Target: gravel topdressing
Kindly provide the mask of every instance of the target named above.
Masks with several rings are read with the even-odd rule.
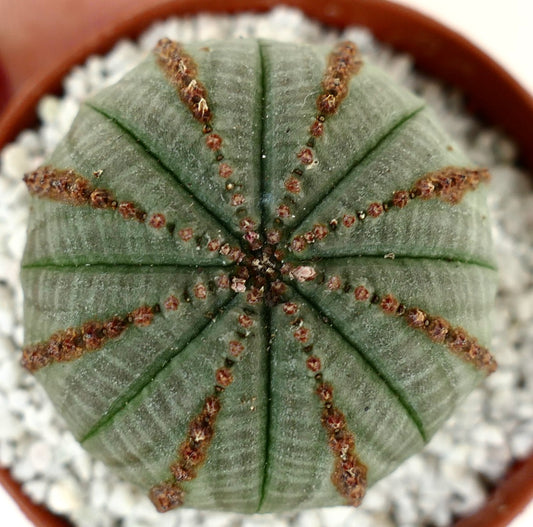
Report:
[[[486,127],[464,112],[461,95],[413,71],[411,57],[397,54],[377,43],[366,30],[351,28],[341,33],[319,26],[296,11],[282,8],[266,14],[229,17],[200,16],[188,19],[172,19],[153,25],[137,42],[121,41],[106,57],[90,57],[84,66],[75,68],[64,81],[64,98],[44,97],[38,107],[43,126],[37,131],[25,131],[1,152],[0,167],[0,464],[9,467],[28,495],[55,512],[67,515],[77,526],[169,527],[206,525],[210,527],[297,526],[313,527],[372,526],[444,526],[480,507],[490,489],[515,460],[526,457],[533,447],[533,195],[531,176],[516,167],[516,147],[496,130]],[[25,242],[28,199],[22,175],[42,163],[71,125],[79,104],[88,94],[114,82],[139,61],[164,36],[181,41],[248,36],[300,42],[334,42],[341,38],[356,41],[364,55],[406,86],[420,94],[437,113],[443,125],[476,164],[489,168],[492,174],[490,201],[495,248],[500,269],[500,283],[493,320],[494,333],[492,349],[500,368],[475,390],[424,450],[370,489],[360,509],[343,507],[307,511],[293,514],[245,517],[233,514],[206,513],[184,509],[165,515],[157,514],[145,494],[111,474],[101,463],[93,461],[75,441],[35,380],[19,364],[22,342],[22,297],[18,271]]]

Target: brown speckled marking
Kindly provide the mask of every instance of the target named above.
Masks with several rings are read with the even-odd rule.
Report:
[[[382,296],[376,293],[371,294],[365,286],[357,285],[354,291],[354,297],[357,302],[369,302],[379,307],[386,314],[404,318],[409,327],[423,331],[429,339],[436,343],[445,345],[450,351],[489,374],[496,370],[497,364],[487,348],[480,345],[476,338],[470,335],[462,327],[454,327],[442,317],[430,315],[418,307],[407,307],[403,304],[392,294],[386,294]],[[324,285],[329,290],[336,290],[338,277],[332,276]],[[346,284],[343,290],[349,293],[352,289],[350,285]]]
[[[422,331],[433,342],[445,345],[453,353],[482,370],[487,374],[493,373],[497,367],[497,363],[487,348],[480,345],[476,338],[470,335],[462,327],[455,327],[442,317],[430,315],[418,307],[407,307],[391,294],[387,294],[381,297],[376,294],[370,299],[370,294],[364,286],[358,286],[355,290],[355,298],[359,301],[365,301],[370,300],[374,304],[378,305],[383,312],[387,314],[404,318],[409,327]]]
[[[24,175],[23,179],[31,195],[41,198],[45,198],[75,206],[89,206],[96,209],[117,210],[124,220],[134,220],[144,223],[147,217],[147,213],[131,202],[119,202],[108,189],[94,188],[87,178],[70,169],[60,169],[48,166],[44,166]],[[166,223],[165,215],[160,213],[154,213],[147,224],[156,229],[162,228]]]
[[[288,218],[291,214],[291,212],[289,206],[285,204],[280,204],[277,208],[276,212],[278,217],[283,219]]]
[[[321,423],[327,433],[329,446],[334,458],[334,465],[331,477],[331,481],[341,496],[345,498],[347,504],[356,507],[360,505],[366,491],[367,483],[367,468],[359,459],[355,451],[355,436],[348,428],[345,417],[341,410],[334,405],[333,388],[329,383],[323,381],[323,367],[321,359],[315,355],[310,355],[313,345],[303,346],[308,340],[308,333],[303,340],[299,332],[306,327],[301,325],[299,329],[293,333],[294,338],[302,344],[302,350],[307,355],[306,362],[306,368],[312,373],[317,384],[315,392],[322,404]],[[303,324],[303,320],[299,319],[298,323]]]
[[[459,203],[468,191],[472,191],[477,189],[480,183],[490,181],[490,175],[487,169],[472,169],[461,167],[446,167],[444,168],[427,174],[416,182],[409,193],[410,197],[425,199],[437,198],[449,203],[454,204]]]
[[[357,301],[367,301],[370,297],[370,293],[364,286],[360,285],[355,288],[354,292],[354,296]]]
[[[297,157],[300,161],[301,163],[305,165],[309,165],[313,163],[314,158],[313,153],[311,149],[306,147],[307,148],[303,148],[299,153],[298,151]]]
[[[328,60],[326,72],[323,78],[322,85],[323,90],[317,99],[317,108],[320,116],[324,116],[331,115],[337,112],[340,105],[348,93],[348,85],[352,76],[358,73],[363,64],[362,59],[356,45],[352,42],[346,41],[338,44],[330,54]],[[320,122],[319,117],[316,121]]]
[[[218,172],[220,177],[224,179],[228,179],[233,173],[233,168],[232,170],[231,166],[226,163],[220,163],[219,166]],[[230,190],[232,189],[227,189]]]
[[[230,280],[228,275],[224,274],[220,275],[215,278],[215,282],[218,288],[223,290],[225,289],[229,289],[230,287]]]
[[[191,240],[193,236],[193,229],[191,228],[183,228],[185,229],[180,229],[178,232],[179,237],[185,242],[187,242]]]
[[[340,289],[341,285],[341,281],[339,277],[335,275],[328,280],[326,286],[329,290],[334,291]]]
[[[298,311],[298,305],[292,302],[287,302],[283,304],[283,310],[286,315],[290,316],[296,314]]]
[[[317,277],[317,273],[314,267],[308,266],[300,265],[290,271],[289,274],[290,278],[294,279],[299,282],[313,281]]]
[[[205,398],[201,412],[192,419],[189,424],[186,438],[178,445],[176,459],[169,466],[171,476],[168,480],[153,486],[149,493],[149,497],[159,512],[166,512],[184,504],[185,493],[181,483],[193,480],[196,476],[201,465],[205,462],[209,446],[215,433],[216,420],[221,408],[220,394],[234,382],[234,375],[232,369],[235,364],[235,360],[241,356],[245,349],[244,344],[238,340],[231,340],[227,350],[230,356],[225,358],[223,366],[215,370],[214,377],[215,383],[212,394]],[[241,315],[238,319],[240,323],[243,316],[252,321],[247,315]]]
[[[304,236],[300,235],[294,238],[291,243],[290,247],[293,252],[302,252],[307,246],[307,242]]]
[[[207,298],[207,290],[206,286],[202,283],[199,283],[195,285],[193,289],[194,295],[197,298],[203,300]]]
[[[382,203],[378,202],[373,202],[369,204],[366,210],[356,211],[357,219],[363,221],[368,218],[378,218],[394,208],[403,209],[413,199],[427,200],[432,199],[439,199],[453,205],[459,203],[467,192],[476,190],[480,184],[490,180],[490,175],[487,169],[472,169],[461,167],[446,167],[439,170],[428,173],[414,183],[410,190],[398,190],[394,192],[390,200]],[[343,215],[342,223],[348,229],[356,223],[356,218],[353,214],[347,213]],[[319,238],[315,233],[315,239],[321,239],[328,236],[329,232],[326,227]],[[293,237],[293,242],[302,236],[297,234]],[[331,228],[333,222],[338,223],[334,218],[330,223]]]
[[[208,148],[214,151],[216,151],[220,149],[222,144],[222,138],[217,134],[211,134],[206,137],[206,144]]]
[[[179,300],[176,296],[172,295],[171,295],[165,300],[164,304],[164,308],[169,311],[174,311],[178,309],[179,305]]]
[[[166,482],[152,487],[149,494],[149,498],[155,506],[158,512],[166,512],[182,505],[183,504],[184,492],[179,486],[170,482]]]
[[[480,345],[476,338],[470,335],[462,327],[453,327],[448,321],[441,317],[437,316],[431,316],[418,307],[406,308],[396,299],[391,295],[386,295],[381,301],[381,308],[387,313],[405,317],[407,324],[411,327],[422,331],[434,342],[445,345],[450,351],[489,374],[495,371],[497,367],[497,363],[490,353],[488,349]],[[393,314],[392,305],[396,306],[396,310]]]
[[[86,353],[100,349],[110,340],[119,337],[129,326],[146,327],[152,323],[155,313],[159,312],[159,306],[151,306],[145,305],[134,310],[123,317],[115,316],[106,321],[90,321],[77,328],[70,328],[55,333],[45,342],[24,347],[21,362],[23,367],[33,372],[53,362],[65,362],[74,360]]]
[[[221,240],[217,238],[215,239],[213,239],[208,242],[207,247],[210,252],[214,252],[219,250],[222,244]]]
[[[190,422],[187,437],[179,446],[177,450],[178,455],[176,461],[169,466],[172,478],[165,482],[153,486],[149,493],[149,497],[159,512],[167,512],[184,504],[185,492],[181,486],[182,482],[194,479],[201,464],[205,461],[208,448],[214,434],[214,426],[221,407],[216,389],[213,395],[207,397],[203,404],[202,411]]]
[[[353,215],[349,214],[345,214],[342,221],[344,226],[347,228],[349,228],[355,223],[356,219],[357,218]]]
[[[149,221],[150,226],[157,229],[164,227],[166,223],[166,219],[164,215],[159,213],[155,213],[157,214],[153,214]]]
[[[239,314],[238,320],[239,324],[244,328],[250,328],[254,323],[253,319],[249,316],[245,314],[241,314],[240,316]]]
[[[301,183],[299,179],[293,176],[290,176],[285,182],[285,187],[287,191],[293,194],[297,194],[300,193],[301,189]]]
[[[180,44],[167,38],[162,38],[158,43],[155,49],[159,66],[162,68],[169,80],[176,89],[182,101],[188,108],[196,120],[203,124],[208,124],[211,120],[211,113],[207,101],[207,92],[203,84],[196,79],[197,75],[197,66],[192,57],[188,55]]]

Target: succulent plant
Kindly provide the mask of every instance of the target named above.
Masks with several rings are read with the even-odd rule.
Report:
[[[25,297],[25,340],[22,364],[36,375],[81,445],[130,481],[145,488],[159,511],[185,506],[252,513],[343,504],[359,505],[366,489],[423,446],[469,392],[496,366],[487,348],[496,278],[486,203],[487,170],[475,167],[443,131],[424,102],[363,60],[354,44],[346,41],[332,48],[247,40],[182,45],[163,39],[152,54],[116,84],[85,100],[71,130],[45,165],[24,177],[33,198],[22,275]]]

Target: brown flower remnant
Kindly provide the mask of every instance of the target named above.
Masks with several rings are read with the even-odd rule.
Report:
[[[410,194],[424,199],[438,198],[446,202],[453,204],[459,203],[467,192],[476,189],[480,183],[490,181],[490,175],[487,169],[472,169],[460,167],[446,167],[437,171],[427,174],[416,182],[412,188]]]
[[[186,105],[196,120],[204,124],[210,123],[211,118],[211,112],[207,102],[207,91],[203,84],[196,79],[197,73],[197,66],[192,57],[186,53],[181,45],[167,38],[162,38],[157,45],[155,51],[159,65],[163,70],[176,89],[182,102]]]
[[[353,42],[347,41],[338,44],[330,54],[328,60],[327,69],[322,82],[323,92],[317,97],[317,106],[319,114],[330,115],[335,114],[341,103],[348,93],[348,86],[350,79],[354,74],[358,73],[363,63],[357,47]]]
[[[190,422],[186,439],[178,446],[178,459],[169,467],[173,477],[168,481],[153,486],[150,491],[149,497],[159,512],[166,512],[183,505],[185,493],[181,486],[181,482],[194,479],[201,464],[205,461],[208,448],[213,436],[215,422],[221,407],[219,399],[215,394],[206,398],[201,412]]]
[[[106,321],[88,321],[78,328],[70,328],[55,333],[45,342],[27,346],[23,350],[21,364],[32,373],[53,362],[65,362],[74,360],[81,357],[84,353],[99,350],[110,340],[119,337],[131,324],[141,327],[146,327],[152,323],[154,315],[158,311],[157,307],[145,305],[134,310],[123,317],[115,316]]]

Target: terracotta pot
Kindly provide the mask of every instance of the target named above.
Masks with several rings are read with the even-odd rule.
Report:
[[[325,2],[306,0],[172,0],[154,2],[149,0],[120,0],[110,3],[106,0],[79,1],[68,16],[69,47],[65,48],[61,33],[56,31],[54,24],[46,25],[46,18],[38,37],[49,40],[55,53],[53,58],[36,56],[35,62],[24,66],[26,72],[33,71],[32,75],[24,77],[17,57],[0,65],[0,107],[13,94],[0,118],[0,149],[14,138],[23,129],[36,123],[35,105],[44,94],[59,91],[62,77],[75,65],[93,53],[105,53],[121,37],[135,37],[154,20],[172,15],[196,14],[200,12],[233,13],[240,11],[265,11],[281,3],[299,8],[307,15],[328,25],[341,28],[351,24],[367,26],[378,39],[412,55],[419,69],[462,90],[466,97],[469,109],[490,124],[503,128],[519,146],[521,158],[533,174],[533,99],[504,69],[464,38],[433,20],[415,11],[384,0],[336,0]],[[516,464],[499,484],[481,511],[457,522],[455,527],[504,527],[533,499],[533,456]],[[32,522],[38,527],[66,527],[68,522],[33,504],[5,469],[0,469],[0,481]],[[53,0],[65,10],[64,0]],[[109,8],[100,11],[105,4]]]

